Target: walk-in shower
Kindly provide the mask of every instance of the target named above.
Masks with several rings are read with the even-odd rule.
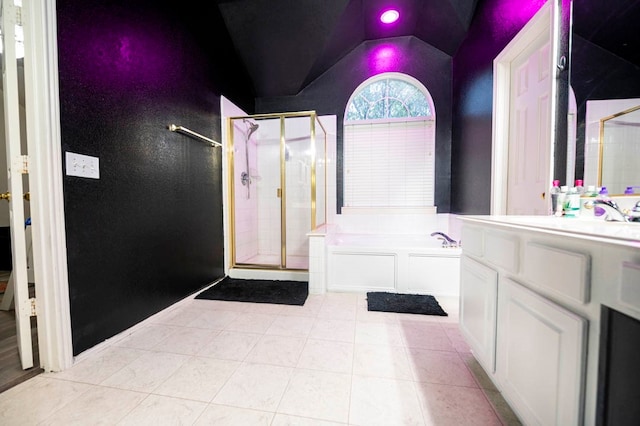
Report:
[[[290,270],[308,270],[308,232],[326,221],[326,132],[314,111],[291,113],[265,114],[228,118],[228,167],[231,268]]]

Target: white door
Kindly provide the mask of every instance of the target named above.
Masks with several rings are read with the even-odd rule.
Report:
[[[511,67],[510,124],[508,151],[507,214],[534,215],[548,214],[548,205],[545,194],[549,185],[547,177],[549,172],[551,143],[551,73],[550,66],[551,60],[550,43],[548,37],[540,37],[512,61]]]
[[[2,57],[4,104],[5,137],[7,156],[8,184],[8,191],[5,195],[8,199],[10,206],[10,224],[13,262],[11,280],[13,286],[18,345],[23,369],[33,367],[33,353],[31,331],[31,303],[29,295],[27,272],[27,246],[25,234],[25,221],[23,191],[23,176],[26,171],[26,161],[21,148],[20,125],[20,110],[18,88],[18,69],[16,49],[16,29],[18,9],[14,4],[14,0],[2,0],[2,34],[3,50]]]
[[[557,45],[557,26],[553,24],[559,12],[557,2],[546,2],[535,15],[494,60],[494,81],[491,214],[549,214],[550,200],[546,193],[552,180],[552,172],[555,124],[555,94],[556,86],[555,71],[558,62],[553,47]]]

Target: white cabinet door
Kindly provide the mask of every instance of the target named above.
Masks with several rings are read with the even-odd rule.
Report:
[[[463,255],[461,259],[460,288],[460,328],[475,356],[478,361],[488,373],[493,373],[495,369],[497,292],[498,275],[496,271],[468,257]]]
[[[499,324],[496,357],[496,375],[504,397],[526,425],[558,425],[565,426],[582,424],[583,415],[583,393],[582,389],[585,347],[586,320],[509,279],[501,279],[498,306],[498,320]]]

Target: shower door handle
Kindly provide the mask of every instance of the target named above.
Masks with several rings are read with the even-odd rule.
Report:
[[[281,198],[282,194],[281,188],[277,188],[277,198]]]

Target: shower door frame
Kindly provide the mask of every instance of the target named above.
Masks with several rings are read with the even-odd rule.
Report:
[[[325,162],[327,157],[327,132],[315,111],[301,111],[297,112],[275,113],[232,116],[227,118],[227,140],[226,144],[228,172],[229,227],[230,257],[230,269],[237,268],[272,270],[308,271],[308,268],[299,268],[287,267],[287,218],[286,153],[285,123],[287,118],[310,117],[310,136],[312,151],[310,186],[311,194],[310,210],[311,214],[311,231],[321,224],[316,223],[317,190],[316,173],[317,169],[316,165],[318,157],[316,136],[316,123],[321,127],[324,134],[324,149],[322,153]],[[236,219],[235,215],[236,205],[235,191],[236,187],[235,177],[234,132],[234,120],[265,120],[267,119],[280,119],[280,140],[279,144],[280,158],[280,264],[265,264],[239,263],[236,258]],[[327,187],[326,168],[324,168],[324,204],[326,209]],[[323,216],[326,223],[326,211]]]

